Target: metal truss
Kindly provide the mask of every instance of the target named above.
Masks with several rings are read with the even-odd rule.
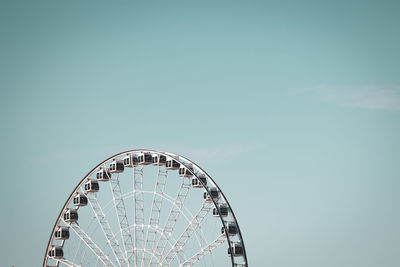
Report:
[[[137,266],[140,262],[139,258],[143,257],[145,253],[143,252],[144,244],[144,205],[143,182],[143,164],[133,169],[133,173],[134,197],[133,199],[134,203],[134,232],[135,230],[134,246],[135,266]]]
[[[191,266],[205,256],[210,253],[215,249],[222,244],[227,240],[225,234],[222,234],[216,239],[205,247],[203,248],[198,252],[181,264],[179,265],[182,266]]]
[[[104,253],[92,239],[86,234],[84,230],[80,228],[78,224],[74,223],[70,224],[70,229],[72,229],[77,235],[90,249],[105,266],[113,266],[115,267],[115,264],[111,262],[111,261],[108,256],[104,254]],[[64,223],[66,223],[65,220]]]
[[[119,175],[112,175],[110,179],[110,185],[113,197],[113,199],[117,215],[121,236],[123,241],[123,245],[125,253],[125,257],[128,261],[128,266],[134,266],[133,255],[134,248],[128,220],[127,216],[123,197],[119,181]]]
[[[100,226],[107,240],[108,245],[109,245],[112,250],[115,257],[119,266],[123,266],[124,264],[128,264],[128,262],[126,258],[125,258],[117,240],[116,239],[114,234],[111,229],[110,225],[98,201],[96,194],[86,194],[87,197],[89,201],[90,207],[91,207]]]
[[[210,202],[204,201],[202,206],[192,220],[178,239],[177,241],[161,262],[162,263],[166,262],[168,264],[180,253],[183,247],[187,242],[192,235],[193,232],[199,227],[206,216],[213,207],[214,206],[212,202]]]
[[[189,191],[191,187],[191,180],[187,178],[182,178],[182,182],[179,189],[173,205],[172,205],[167,221],[164,226],[163,233],[158,240],[156,247],[154,251],[154,256],[152,256],[150,262],[149,266],[158,266],[158,262],[161,261],[164,252],[172,232],[175,226],[177,220],[180,214],[185,201]]]
[[[162,207],[167,176],[168,172],[165,166],[159,166],[157,176],[151,210],[148,225],[149,226],[146,235],[146,241],[144,247],[145,251],[149,248],[152,256],[154,253],[155,240],[157,235],[157,228],[159,224],[161,211]],[[146,266],[146,265],[150,259],[145,252],[142,259],[141,266]]]

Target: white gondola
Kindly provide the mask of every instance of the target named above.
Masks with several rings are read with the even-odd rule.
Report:
[[[86,206],[88,204],[88,200],[86,196],[83,194],[78,194],[74,197],[73,202],[75,206]]]
[[[166,164],[166,156],[158,154],[154,154],[153,156],[152,154],[152,164],[158,166],[162,166]]]
[[[205,200],[205,201],[210,202],[214,199],[214,201],[218,201],[220,197],[220,193],[218,189],[214,187],[209,189],[210,193],[210,195],[206,190],[203,195],[203,196]]]
[[[229,209],[227,205],[225,204],[220,204],[218,207],[218,209],[216,208],[213,209],[213,216],[216,217],[227,217],[228,213],[229,213]]]
[[[243,256],[244,252],[244,250],[242,244],[239,242],[232,242],[231,245],[233,253],[232,254],[234,257]],[[228,250],[228,255],[231,255],[231,252],[229,247]]]
[[[169,170],[176,170],[180,168],[180,163],[175,160],[172,158],[168,158],[166,161],[166,168]]]
[[[145,153],[139,153],[138,158],[138,164],[141,165],[147,165],[152,164],[152,157],[151,153],[147,152],[143,152]]]
[[[205,186],[207,185],[207,179],[204,174],[200,174],[199,173],[198,178],[193,178],[192,181],[192,187],[195,188],[201,188],[203,187],[202,182],[201,184],[202,181]],[[201,182],[200,181],[201,179]]]
[[[70,222],[74,222],[78,221],[78,214],[77,209],[68,209],[64,214],[64,218],[65,222],[69,223]]]
[[[60,246],[52,246],[52,247],[49,251],[48,253],[49,257],[56,259],[62,259],[64,254],[63,253],[63,248]]]
[[[55,233],[55,236],[56,240],[64,240],[69,239],[70,234],[69,232],[69,228],[67,227],[59,227]]]
[[[183,177],[187,177],[189,178],[193,176],[193,167],[190,165],[186,165],[188,166],[181,165],[179,169],[179,176]]]
[[[126,154],[128,155],[123,158],[123,163],[125,167],[136,167],[138,164],[138,159],[136,155],[134,154]]]
[[[96,174],[96,180],[99,181],[109,181],[110,177],[111,179],[111,174],[108,168],[105,169],[103,168],[99,170]]]
[[[114,160],[110,163],[109,170],[112,173],[120,173],[124,171],[124,166],[123,161],[118,160]]]
[[[224,234],[225,234],[225,228],[226,228],[227,231],[229,236],[233,236],[237,234],[238,233],[238,229],[236,223],[234,222],[225,222],[225,227],[224,227],[221,228],[221,233]]]
[[[89,180],[89,181],[85,183],[84,190],[85,188],[85,193],[94,193],[99,191],[99,183],[95,180]]]

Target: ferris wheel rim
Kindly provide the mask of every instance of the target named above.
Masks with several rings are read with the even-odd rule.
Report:
[[[54,235],[59,224],[62,220],[63,213],[68,209],[68,206],[84,184],[94,172],[103,166],[109,161],[130,153],[151,153],[165,156],[171,158],[186,167],[188,163],[194,166],[204,174],[218,190],[222,197],[230,212],[238,231],[238,235],[243,251],[243,256],[244,262],[242,266],[248,266],[247,256],[243,239],[238,222],[231,206],[228,200],[221,189],[211,176],[202,168],[194,162],[186,157],[171,152],[159,151],[148,149],[130,149],[132,150],[123,151],[109,157],[98,164],[83,177],[76,186],[67,199],[62,208],[52,229],[46,249],[42,267],[47,267],[48,256],[48,252],[52,246],[52,242],[54,239]],[[225,235],[228,243],[229,251],[231,251],[230,255],[232,266],[236,266],[232,248],[232,244],[230,236],[227,231],[226,222],[221,216],[218,216],[225,231]],[[208,186],[205,185],[194,170],[188,168],[188,171],[195,177],[196,177],[201,184],[203,189],[210,195],[210,190]],[[219,209],[217,201],[212,196],[211,200],[215,208]],[[63,246],[64,241],[62,243]],[[58,267],[59,262],[57,264]]]

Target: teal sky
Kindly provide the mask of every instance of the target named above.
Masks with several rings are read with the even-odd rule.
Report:
[[[52,0],[0,0],[0,99],[2,183],[1,188],[0,256],[2,266],[40,266],[51,229],[64,202],[79,180],[99,162],[117,152],[137,148],[165,150],[187,156],[211,174],[227,196],[238,218],[244,237],[250,266],[299,267],[398,267],[400,260],[400,4],[396,1],[169,1]]]

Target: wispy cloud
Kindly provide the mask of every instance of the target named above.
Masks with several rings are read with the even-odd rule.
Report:
[[[324,101],[350,107],[370,109],[376,109],[398,111],[400,110],[400,85],[382,86],[373,85],[359,86],[340,86],[320,85],[307,89],[306,91],[313,94]]]

